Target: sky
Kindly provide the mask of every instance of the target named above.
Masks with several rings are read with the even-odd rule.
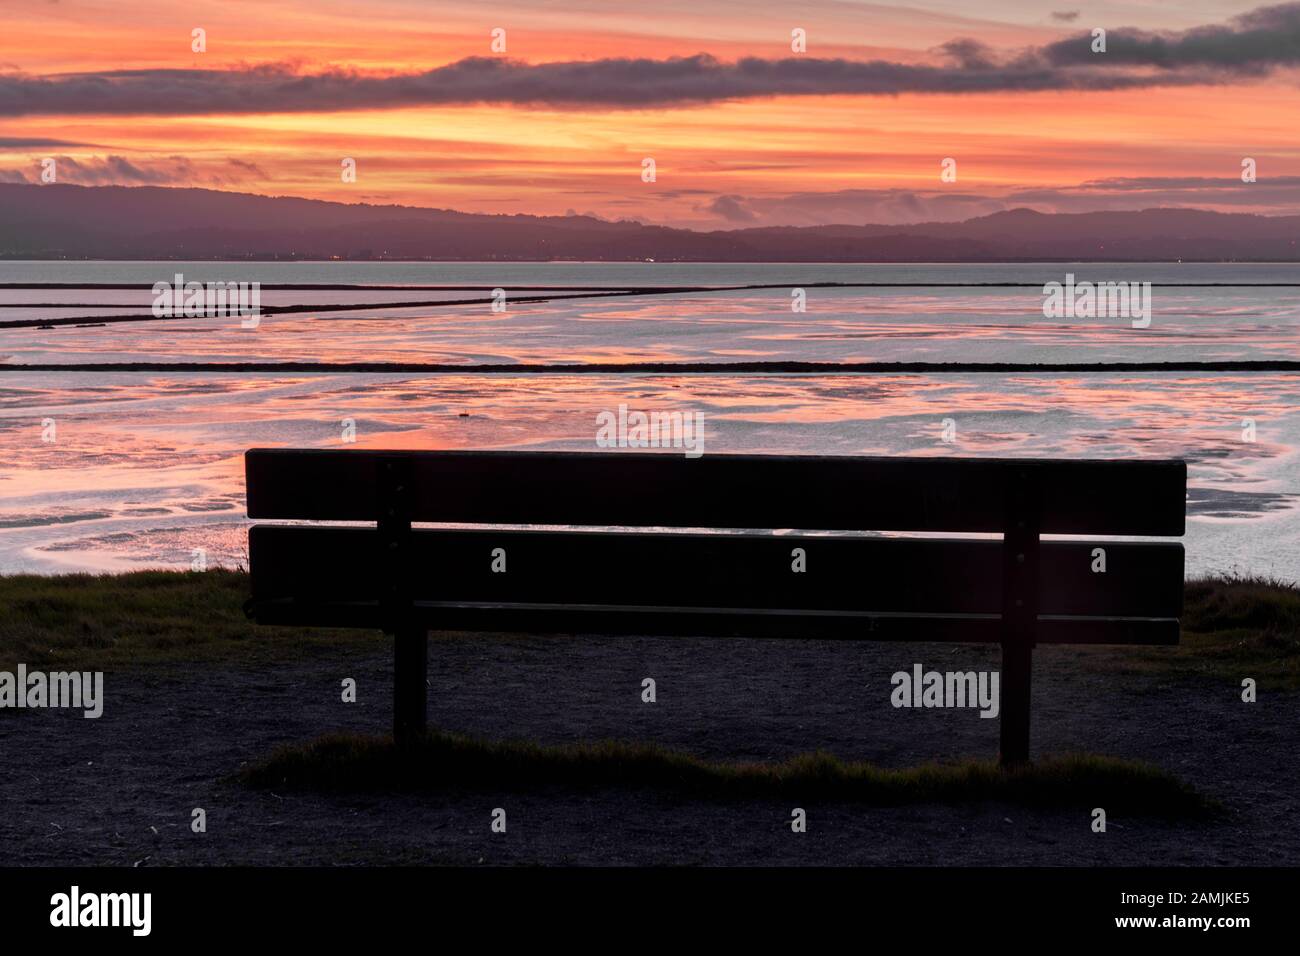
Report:
[[[188,186],[349,202],[394,203],[500,214],[587,215],[701,229],[780,225],[959,220],[1017,207],[1062,212],[1178,206],[1269,214],[1300,213],[1300,5],[1203,0],[1085,3],[998,0],[887,5],[840,0],[537,0],[493,2],[283,0],[0,0],[0,182],[41,182],[43,160],[52,159],[59,183]],[[1255,182],[1242,182],[1245,159],[1254,160]],[[1105,30],[1105,51],[1094,50],[1096,30]]]

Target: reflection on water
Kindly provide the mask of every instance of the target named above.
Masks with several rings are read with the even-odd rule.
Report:
[[[530,303],[507,300],[507,311],[495,313],[486,305],[266,315],[256,329],[242,328],[238,318],[175,319],[108,326],[0,329],[0,361],[23,364],[116,362],[379,361],[439,363],[515,363],[745,360],[999,362],[1211,361],[1300,358],[1300,289],[1250,288],[1231,289],[1155,289],[1151,328],[1134,330],[1127,319],[1048,319],[1043,317],[1041,291],[1033,289],[808,289],[806,313],[791,312],[790,289]],[[377,292],[263,292],[263,303],[324,301],[376,302]],[[88,315],[92,309],[1,309],[0,319]],[[0,301],[48,302],[53,293],[0,290]],[[103,301],[104,291],[86,290],[81,301]],[[431,293],[408,293],[408,298],[428,298]],[[102,311],[122,315],[122,306]]]
[[[1279,374],[940,374],[928,376],[412,375],[8,372],[0,375],[0,571],[188,567],[199,548],[214,565],[246,560],[241,452],[254,445],[342,447],[343,419],[355,420],[357,447],[595,449],[596,414],[624,403],[635,409],[704,412],[707,452],[1187,458],[1190,470],[1188,570],[1231,569],[1300,578],[1300,502],[1295,453],[1300,444],[1300,376]],[[460,292],[262,290],[265,305],[467,298],[506,288],[507,311],[494,313],[487,304],[265,316],[256,330],[233,319],[188,319],[84,328],[0,329],[0,363],[297,361],[467,363],[757,360],[987,362],[1198,361],[1300,359],[1300,266],[1283,264],[984,264],[192,263],[2,262],[0,283],[131,283],[131,289],[0,288],[0,320],[79,315],[149,311],[152,284],[181,272],[189,279],[303,283],[435,284],[471,287]],[[1044,319],[1040,285],[1071,272],[1081,280],[1154,282],[1152,327],[1135,331],[1125,319]],[[539,287],[717,286],[771,282],[772,289],[523,303],[517,297]],[[920,288],[814,288],[816,282],[921,283]],[[1030,287],[939,288],[950,282],[1028,282]],[[807,312],[792,312],[790,288],[807,286]],[[952,444],[939,441],[944,418],[957,430]],[[1243,440],[1245,421],[1255,421],[1255,441]],[[1170,283],[1238,283],[1190,289]],[[57,440],[41,441],[47,419]]]
[[[0,376],[0,571],[188,567],[199,548],[210,564],[236,565],[247,560],[241,452],[256,445],[344,447],[343,419],[355,420],[356,447],[595,449],[596,414],[624,403],[635,409],[703,411],[708,452],[1186,458],[1191,479],[1188,572],[1229,569],[1300,577],[1300,493],[1296,456],[1300,441],[1300,383],[1295,375],[1166,373],[1133,375],[972,374],[923,376],[407,375],[277,375],[32,372]],[[943,419],[954,420],[954,442],[940,441]],[[1243,440],[1243,421],[1255,421],[1255,442]],[[41,441],[46,419],[55,422],[55,441]]]

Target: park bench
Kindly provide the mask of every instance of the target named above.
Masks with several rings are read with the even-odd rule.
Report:
[[[395,636],[394,736],[402,744],[426,730],[427,631],[737,636],[818,639],[978,642],[1001,644],[1000,754],[1005,765],[1028,760],[1032,647],[1037,643],[1177,644],[1183,591],[1183,547],[1177,541],[1043,540],[1042,535],[1174,537],[1184,531],[1186,467],[1178,460],[1071,460],[710,455],[695,459],[668,453],[481,452],[255,449],[246,452],[248,516],[277,521],[368,522],[369,526],[257,524],[249,532],[252,596],[246,611],[260,624],[381,629]],[[985,535],[967,538],[854,534],[863,531]]]

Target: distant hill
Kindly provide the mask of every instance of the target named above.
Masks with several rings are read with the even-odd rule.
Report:
[[[755,228],[703,232],[575,216],[481,215],[429,208],[351,204],[185,188],[0,184],[0,258],[202,259],[406,259],[479,260],[838,261],[1212,260],[1300,261],[1300,216],[1274,217],[1178,209],[1048,215],[1021,208],[956,223]]]

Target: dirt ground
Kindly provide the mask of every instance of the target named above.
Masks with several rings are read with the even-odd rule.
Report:
[[[1225,819],[1196,823],[1111,815],[1106,834],[1093,833],[1087,810],[1034,810],[1002,804],[884,808],[806,801],[807,833],[792,833],[790,803],[762,800],[727,803],[635,790],[500,792],[466,788],[433,795],[327,795],[252,791],[228,779],[243,763],[328,731],[386,732],[391,718],[391,645],[378,635],[372,650],[340,650],[289,664],[109,672],[103,718],[86,721],[77,711],[0,711],[0,852],[9,865],[355,864],[1064,865],[1300,865],[1300,767],[1293,735],[1300,719],[1300,693],[1263,692],[1256,704],[1244,704],[1230,683],[1106,675],[1084,664],[1075,648],[1040,647],[1035,658],[1033,752],[1085,751],[1149,760],[1227,804]],[[678,639],[489,637],[452,635],[432,640],[429,672],[431,725],[492,738],[528,738],[548,743],[603,738],[650,740],[716,759],[773,759],[817,749],[889,766],[996,753],[998,724],[971,710],[907,710],[890,707],[890,675],[917,662],[935,670],[997,668],[992,649],[949,645]],[[358,703],[342,703],[339,683],[349,676],[358,682]],[[641,702],[641,680],[657,681],[657,703]],[[491,813],[506,809],[507,833],[491,833]],[[191,811],[206,810],[207,833],[191,832]]]

